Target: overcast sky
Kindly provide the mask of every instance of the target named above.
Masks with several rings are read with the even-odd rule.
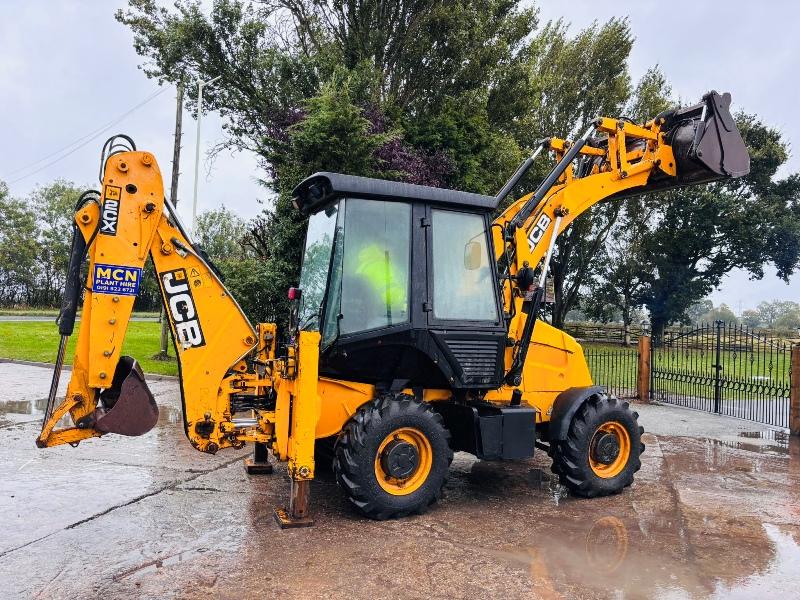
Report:
[[[100,147],[110,134],[122,132],[131,135],[139,147],[154,152],[168,181],[171,164],[176,91],[170,87],[160,88],[141,73],[129,30],[116,22],[112,14],[126,3],[118,0],[0,0],[0,179],[8,183],[13,195],[22,197],[36,186],[60,177],[88,186],[96,186]],[[593,0],[548,1],[540,3],[542,20],[564,17],[576,32],[596,19],[602,21],[614,16],[628,16],[636,39],[630,62],[634,80],[653,64],[659,64],[679,97],[693,103],[708,89],[733,92],[734,107],[758,114],[765,122],[778,128],[790,143],[800,144],[800,120],[797,116],[797,75],[800,71],[800,3],[787,1],[757,2],[734,0],[725,3],[676,0],[668,4],[647,0],[600,3]],[[225,205],[245,218],[258,214],[268,193],[255,182],[261,174],[252,155],[220,155],[209,172],[206,164],[200,171],[199,211]],[[715,303],[727,302],[737,313],[767,299],[800,300],[800,273],[786,286],[770,271],[762,281],[751,282],[745,273],[731,273],[712,297]],[[189,221],[194,167],[195,121],[185,113],[179,209]],[[223,137],[219,119],[213,114],[203,118],[202,152]],[[160,94],[106,130],[98,131],[162,89]],[[800,158],[793,154],[786,172],[800,170]],[[75,140],[87,142],[79,148]]]

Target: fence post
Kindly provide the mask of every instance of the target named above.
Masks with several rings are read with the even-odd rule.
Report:
[[[650,380],[651,358],[651,336],[642,335],[639,339],[638,344],[638,361],[637,384],[637,395],[639,400],[643,402],[649,401],[650,395]]]
[[[800,436],[800,344],[796,344],[792,347],[791,354],[791,369],[790,392],[790,412],[789,419],[790,431],[792,435]]]
[[[721,373],[722,369],[721,356],[721,333],[724,322],[718,319],[715,323],[716,332],[715,333],[715,339],[714,390],[714,413],[721,414]]]

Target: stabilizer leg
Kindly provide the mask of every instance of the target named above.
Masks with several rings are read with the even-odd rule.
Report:
[[[320,411],[320,400],[317,388],[318,380],[319,332],[300,331],[298,338],[298,373],[292,384],[291,394],[287,394],[291,407],[289,414],[289,430],[291,434],[288,439],[288,469],[291,480],[290,496],[288,508],[278,508],[275,512],[275,517],[281,528],[298,527],[307,527],[313,524],[309,509],[310,485],[314,475],[314,465],[315,432]]]
[[[250,475],[264,475],[273,473],[273,466],[270,462],[267,444],[256,442],[254,446],[253,456],[244,460],[244,465],[246,473]]]
[[[307,527],[312,526],[314,522],[310,515],[309,507],[310,501],[310,480],[296,480],[292,477],[290,491],[290,500],[288,508],[276,508],[274,515],[276,520],[282,529],[291,528]]]

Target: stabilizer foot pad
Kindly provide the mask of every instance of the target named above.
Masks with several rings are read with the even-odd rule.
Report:
[[[264,475],[273,473],[273,467],[272,463],[266,462],[257,462],[252,458],[246,458],[244,461],[244,467],[247,474],[252,475]]]
[[[274,516],[281,529],[308,527],[313,526],[314,522],[311,517],[297,518],[291,517],[285,508],[276,508],[274,512]]]

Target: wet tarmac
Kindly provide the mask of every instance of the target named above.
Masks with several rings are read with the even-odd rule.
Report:
[[[611,598],[792,598],[800,596],[800,443],[777,430],[675,407],[638,406],[648,448],[635,484],[619,496],[589,500],[571,498],[553,478],[544,452],[525,462],[488,463],[457,453],[443,500],[426,515],[388,522],[373,522],[356,515],[341,496],[331,475],[322,473],[312,486],[315,527],[281,532],[271,513],[287,499],[288,483],[282,466],[271,476],[248,477],[241,466],[246,450],[209,457],[192,450],[182,432],[176,381],[163,379],[150,384],[162,409],[158,428],[141,438],[107,437],[82,443],[78,448],[35,449],[34,445],[50,371],[32,366],[0,364],[0,524],[0,597],[5,598]]]

